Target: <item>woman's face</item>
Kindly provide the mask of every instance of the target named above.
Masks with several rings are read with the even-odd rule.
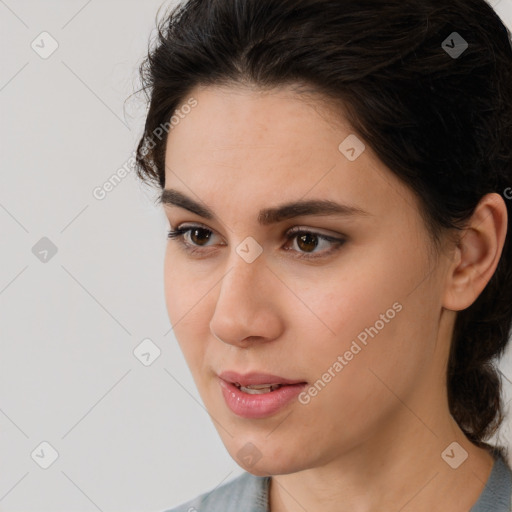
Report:
[[[441,319],[444,279],[447,263],[429,253],[431,245],[414,196],[376,157],[369,146],[362,147],[347,124],[330,122],[319,104],[306,103],[286,89],[265,93],[249,90],[208,87],[192,91],[197,103],[170,132],[167,143],[165,188],[186,196],[191,202],[164,206],[171,228],[194,227],[179,239],[168,240],[165,258],[165,294],[170,319],[201,396],[228,451],[245,469],[255,474],[282,474],[322,465],[366,443],[382,441],[382,436],[397,436],[397,428],[414,415],[431,414],[443,393],[443,366],[448,353],[448,330]],[[290,208],[275,216],[274,210],[293,202],[328,201],[340,205],[339,211]],[[237,389],[233,382],[242,380],[241,384],[286,384],[276,390]],[[192,201],[209,210],[192,212]]]

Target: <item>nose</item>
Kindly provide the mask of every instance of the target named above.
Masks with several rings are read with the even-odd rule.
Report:
[[[210,322],[210,330],[213,336],[225,343],[245,348],[255,342],[261,342],[270,341],[277,338],[282,331],[283,325],[280,309],[278,288],[283,286],[273,273],[267,268],[263,257],[261,256],[251,263],[248,263],[235,253],[229,270],[221,281],[220,289],[213,316]]]

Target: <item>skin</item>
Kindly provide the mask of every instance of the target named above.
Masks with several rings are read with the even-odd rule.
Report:
[[[165,258],[165,293],[169,318],[203,400],[226,447],[233,458],[250,441],[262,457],[246,470],[256,475],[271,475],[270,504],[272,512],[315,510],[346,512],[449,510],[467,512],[478,499],[492,470],[493,459],[486,451],[471,444],[449,414],[445,378],[451,335],[457,311],[467,308],[476,299],[493,274],[501,254],[507,228],[506,207],[498,193],[484,196],[459,242],[446,237],[438,254],[434,250],[415,195],[379,160],[369,146],[355,161],[349,161],[337,148],[353,131],[339,111],[325,109],[322,101],[308,101],[285,87],[267,92],[236,86],[228,87],[197,87],[190,93],[199,103],[169,134],[166,150],[166,189],[175,189],[208,206],[217,217],[210,220],[176,206],[163,206],[171,227],[198,225],[211,231],[211,239],[184,237],[202,253],[193,255],[176,240],[168,240]],[[403,308],[306,406],[296,401],[269,418],[248,419],[235,416],[226,405],[216,375],[225,370],[266,372],[314,384],[345,353],[361,331],[374,324],[396,301]],[[256,221],[259,210],[296,199],[326,199],[363,208],[368,214],[350,217],[328,216],[302,216],[264,227]],[[313,253],[323,256],[313,261],[296,258],[311,249],[296,238],[288,241],[284,234],[293,226],[345,238],[338,250],[326,256],[332,245],[321,241]],[[453,442],[459,443],[469,456],[457,469],[452,469],[440,455]],[[254,262],[248,264],[235,250],[250,235],[264,250]]]

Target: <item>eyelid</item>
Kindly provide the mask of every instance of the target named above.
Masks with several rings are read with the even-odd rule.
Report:
[[[185,231],[190,232],[187,230],[192,230],[196,228],[211,232],[211,233],[216,235],[222,238],[215,230],[207,226],[200,223],[189,223],[185,222],[181,224],[178,224],[176,228],[173,228],[177,231]],[[196,246],[199,247],[201,246]]]
[[[285,231],[285,235],[300,232],[300,233],[305,232],[315,234],[327,238],[335,239],[340,238],[346,239],[348,237],[341,233],[327,230],[323,230],[320,228],[313,227],[309,227],[298,225],[299,226],[294,226]],[[171,229],[180,230],[198,228],[218,234],[215,230],[199,222],[184,222],[177,225],[175,229],[171,227]]]
[[[302,226],[294,226],[286,231],[286,234],[294,234],[298,232],[301,233],[305,232],[308,233],[316,234],[325,238],[330,239],[340,238],[347,239],[346,235],[339,233],[334,233],[331,231],[326,233],[322,229],[318,228]]]

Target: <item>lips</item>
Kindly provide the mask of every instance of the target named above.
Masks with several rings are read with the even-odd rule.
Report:
[[[244,387],[255,386],[284,385],[305,384],[305,381],[287,379],[282,377],[266,373],[257,373],[255,372],[246,374],[242,374],[232,371],[225,371],[220,374],[219,377],[229,383]]]
[[[222,393],[229,409],[238,416],[251,419],[262,418],[273,415],[292,402],[308,383],[303,381],[293,380],[270,374],[258,373],[240,374],[230,371],[219,374],[219,381]]]

